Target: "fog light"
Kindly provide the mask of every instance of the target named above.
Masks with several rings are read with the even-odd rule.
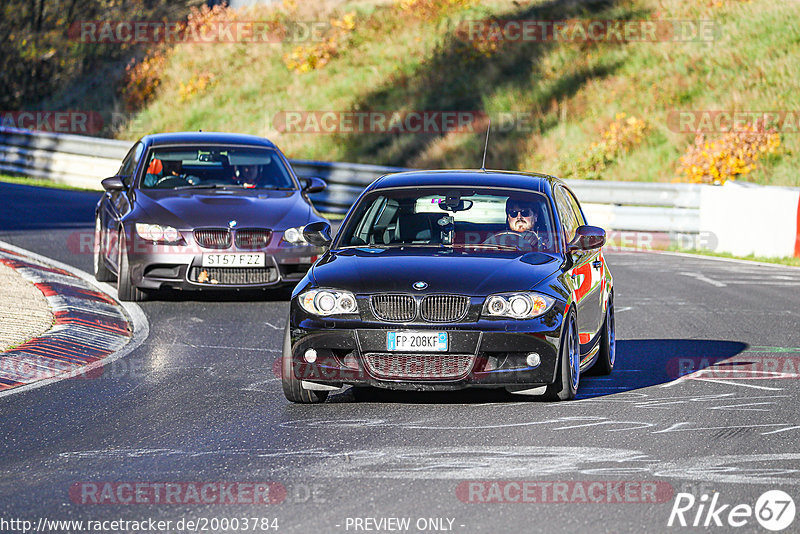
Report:
[[[317,357],[317,353],[315,349],[311,348],[310,348],[305,351],[304,357],[305,359],[308,363],[313,363],[316,361]]]
[[[532,352],[534,353],[529,353],[526,358],[526,362],[529,367],[537,367],[539,366],[541,362],[540,356],[538,353]]]
[[[358,369],[358,363],[355,356],[351,353],[350,353],[344,358],[343,363],[346,367],[354,369]]]

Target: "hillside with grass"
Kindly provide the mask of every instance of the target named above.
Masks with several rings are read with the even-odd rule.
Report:
[[[297,21],[323,21],[325,26],[318,40],[274,43],[203,43],[154,46],[142,60],[130,67],[118,90],[132,114],[118,138],[132,139],[149,132],[204,129],[253,133],[273,139],[290,157],[428,168],[474,168],[480,165],[487,117],[494,123],[486,167],[546,172],[567,177],[613,180],[723,182],[728,179],[799,186],[800,176],[794,155],[800,148],[800,135],[788,129],[768,131],[756,120],[729,134],[713,132],[699,138],[676,127],[675,113],[703,110],[800,112],[797,78],[800,68],[800,2],[720,0],[628,0],[582,1],[458,0],[332,1],[322,2],[292,2],[237,11],[222,8],[206,9],[194,22],[267,20],[281,28]],[[674,21],[691,21],[711,27],[711,32],[687,40],[661,35],[655,40],[581,39],[508,40],[486,31],[476,38],[468,34],[469,22],[576,20],[654,21],[660,28]],[[475,111],[477,119],[465,130],[432,133],[339,131],[299,133],[285,130],[285,112],[405,112],[409,111]]]

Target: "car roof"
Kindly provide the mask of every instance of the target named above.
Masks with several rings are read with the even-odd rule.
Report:
[[[524,172],[493,170],[425,170],[394,173],[382,176],[372,183],[368,190],[373,190],[406,187],[447,186],[458,186],[488,188],[514,188],[531,190],[549,194],[555,183],[564,183],[559,179],[549,175]]]
[[[252,135],[220,132],[182,132],[162,133],[147,135],[140,140],[148,145],[152,146],[182,144],[220,144],[243,145],[251,145],[272,148],[277,148],[272,142],[265,138]]]

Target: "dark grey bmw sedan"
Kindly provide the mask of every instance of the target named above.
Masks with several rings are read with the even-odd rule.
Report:
[[[102,181],[105,193],[97,205],[94,243],[94,273],[98,281],[117,281],[120,301],[143,300],[150,292],[164,288],[191,289],[264,288],[297,283],[325,248],[309,244],[303,237],[303,229],[309,223],[326,222],[308,198],[307,194],[322,191],[326,184],[319,178],[298,179],[283,153],[267,139],[254,136],[224,133],[185,132],[148,135],[136,142],[122,162],[118,174]]]

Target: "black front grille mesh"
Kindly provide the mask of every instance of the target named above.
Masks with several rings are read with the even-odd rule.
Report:
[[[205,228],[201,229],[196,229],[194,232],[195,241],[203,248],[222,249],[230,247],[231,241],[231,236],[228,229],[220,228]]]
[[[190,281],[206,284],[237,285],[254,285],[270,283],[277,281],[278,277],[277,269],[273,267],[265,268],[228,268],[206,267],[192,267],[189,276]]]
[[[467,313],[469,305],[469,298],[464,296],[454,295],[431,295],[425,297],[422,301],[420,308],[421,315],[424,320],[432,322],[450,322],[457,321],[463,318]]]
[[[237,247],[241,249],[260,249],[266,247],[271,237],[271,230],[255,228],[250,228],[246,229],[240,229],[235,232],[235,242]]]
[[[383,320],[390,321],[412,321],[416,316],[416,302],[413,296],[407,295],[377,295],[372,297],[372,303],[373,309],[377,317]]]
[[[458,295],[429,295],[421,299],[419,306],[419,313],[423,321],[444,323],[458,321],[464,318],[468,312],[470,303],[469,297]],[[381,320],[400,322],[409,322],[417,318],[417,299],[411,295],[404,295],[391,294],[373,296],[371,300],[374,313]]]
[[[476,356],[469,354],[432,354],[366,353],[365,362],[370,373],[377,378],[388,379],[443,380],[451,380],[463,377],[472,369]]]

